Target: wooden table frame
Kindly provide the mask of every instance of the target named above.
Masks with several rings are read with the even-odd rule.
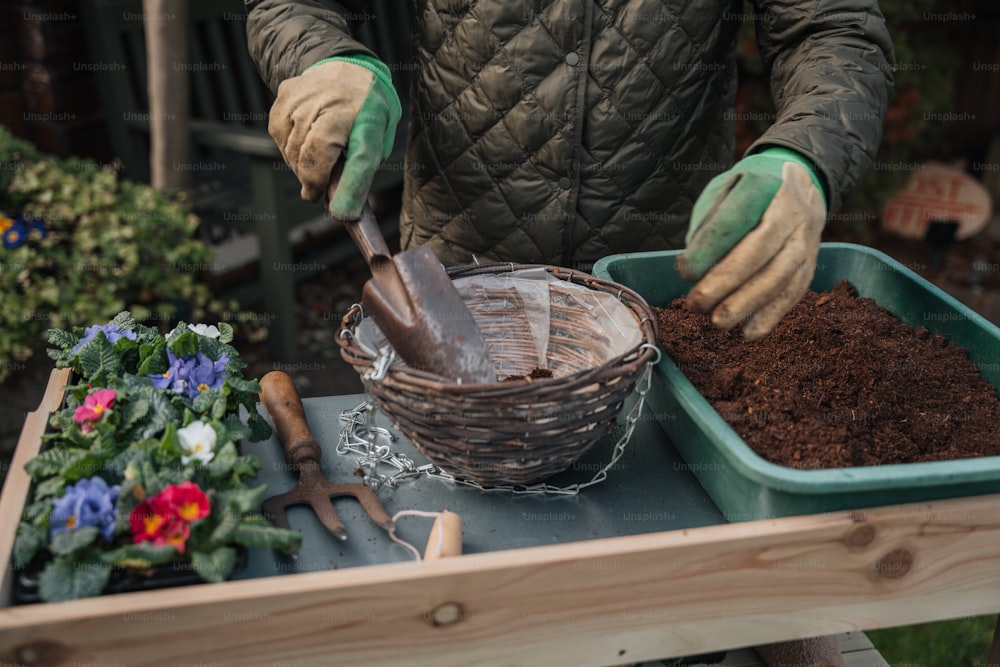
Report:
[[[37,452],[48,413],[58,405],[67,373],[54,370],[40,407],[28,416],[0,502],[0,560],[5,572],[0,613],[0,662],[27,665],[90,663],[138,665],[227,664],[450,665],[499,664],[536,665],[554,664],[607,665],[684,655],[799,638],[1000,612],[1000,494],[716,526],[467,555],[451,559],[378,565],[38,605],[8,607],[11,579],[10,552],[30,481],[22,467]],[[1000,663],[1000,650],[995,639],[989,663]]]

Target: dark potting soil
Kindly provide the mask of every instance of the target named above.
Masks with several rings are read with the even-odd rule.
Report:
[[[793,468],[818,469],[945,460],[1000,455],[1000,400],[995,389],[981,377],[964,349],[923,327],[910,327],[868,298],[859,298],[846,280],[827,293],[809,292],[770,334],[755,342],[744,341],[738,327],[728,332],[713,327],[708,316],[688,310],[683,297],[656,311],[661,346],[695,386],[750,447],[768,461]]]
[[[523,381],[530,381],[534,379],[550,378],[553,377],[553,370],[536,367],[527,375],[513,375],[500,379],[500,382]]]

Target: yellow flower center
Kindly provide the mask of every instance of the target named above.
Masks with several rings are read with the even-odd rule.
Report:
[[[151,515],[144,518],[144,527],[147,534],[151,534],[156,532],[164,521],[164,518],[158,515]]]
[[[178,514],[187,521],[192,521],[199,516],[199,508],[197,504],[193,502],[188,502],[181,505],[178,509]]]
[[[169,368],[168,370],[163,373],[162,376],[164,378],[169,378],[170,374]]]
[[[66,528],[70,530],[75,529],[77,522],[77,515],[73,514],[68,517],[66,521]]]
[[[92,409],[93,413],[97,415],[101,415],[104,411],[105,410],[105,406],[100,404],[96,404]]]
[[[203,392],[210,388],[209,387],[208,385],[204,383],[200,383],[197,387],[198,391]]]

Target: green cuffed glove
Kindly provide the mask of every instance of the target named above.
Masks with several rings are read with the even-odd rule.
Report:
[[[686,247],[678,262],[679,273],[687,280],[697,282],[688,295],[688,304],[697,311],[712,314],[713,324],[728,330],[746,320],[743,332],[746,339],[755,340],[770,332],[780,320],[804,295],[813,277],[827,211],[822,183],[806,159],[796,152],[782,148],[769,148],[742,160],[708,184],[695,204],[686,238]]]
[[[334,167],[346,151],[344,167],[329,206],[332,217],[352,220],[359,218],[377,168],[391,153],[402,109],[387,66],[380,61],[362,53],[324,59],[308,68],[300,75],[280,83],[275,101],[271,108],[268,129],[287,163],[300,181],[302,199],[315,202],[327,193]]]

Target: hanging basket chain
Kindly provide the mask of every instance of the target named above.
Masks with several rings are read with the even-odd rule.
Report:
[[[377,409],[373,400],[366,400],[354,408],[341,413],[339,419],[343,425],[335,452],[341,455],[355,454],[357,464],[365,473],[364,481],[374,490],[387,486],[394,488],[407,481],[423,476],[477,489],[482,492],[501,492],[517,494],[577,495],[584,489],[605,481],[609,472],[621,458],[640,418],[645,404],[645,398],[650,386],[653,368],[661,357],[660,349],[648,344],[643,344],[656,352],[655,356],[647,363],[636,384],[637,399],[626,416],[624,429],[614,446],[610,459],[589,481],[560,487],[549,484],[483,486],[475,481],[458,477],[431,463],[417,465],[409,456],[393,451],[392,443],[399,439],[390,429],[374,425]],[[382,473],[380,467],[392,468],[395,472]],[[392,362],[383,360],[382,372]]]

